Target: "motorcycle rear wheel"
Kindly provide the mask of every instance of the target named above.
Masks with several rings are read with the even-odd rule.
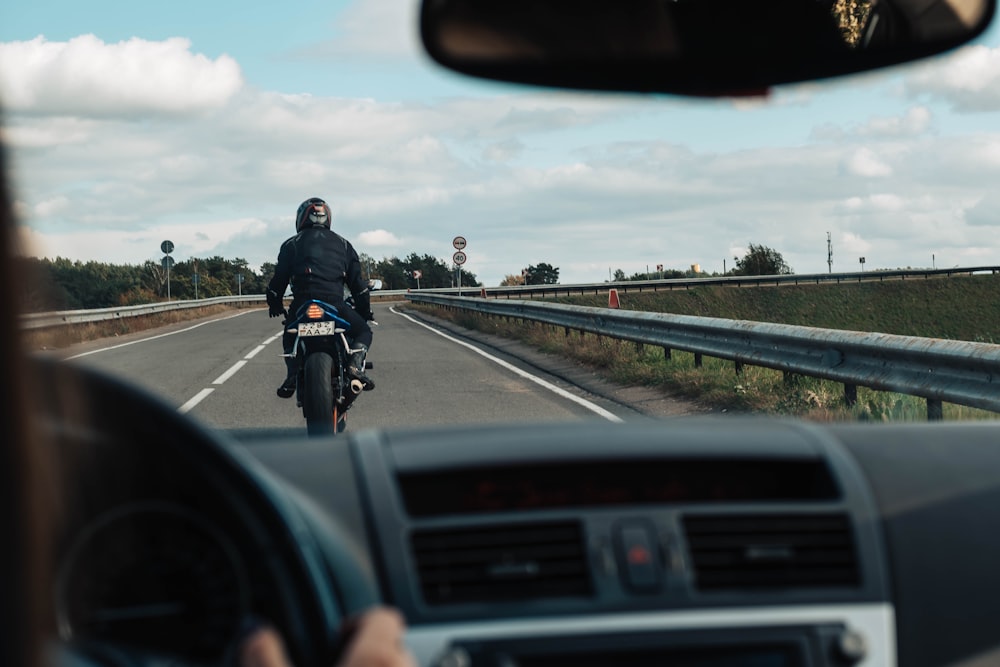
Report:
[[[335,411],[335,400],[332,384],[333,360],[330,354],[323,352],[315,352],[308,355],[305,361],[304,378],[305,390],[303,398],[303,413],[305,417],[308,436],[318,436],[333,435],[337,432],[335,422],[338,416]]]

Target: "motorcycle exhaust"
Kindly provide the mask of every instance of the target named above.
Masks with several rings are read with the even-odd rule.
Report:
[[[352,379],[350,383],[350,389],[353,394],[358,395],[363,391],[364,387],[364,383],[356,379]]]

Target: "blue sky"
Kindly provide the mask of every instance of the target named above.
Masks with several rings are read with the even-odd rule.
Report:
[[[447,258],[454,234],[468,237],[469,268],[489,285],[540,260],[559,266],[564,283],[603,280],[609,267],[633,273],[660,263],[679,269],[696,263],[712,272],[753,241],[779,249],[798,273],[826,271],[826,232],[834,236],[835,270],[855,270],[862,254],[869,268],[938,265],[1000,264],[1000,198],[993,194],[1000,175],[1000,34],[993,27],[971,48],[947,58],[833,82],[782,89],[762,103],[552,92],[473,80],[437,69],[419,50],[415,36],[415,6],[408,0],[272,3],[224,2],[125,3],[107,0],[86,3],[38,1],[5,11],[0,27],[0,103],[7,107],[3,135],[12,150],[18,209],[32,253],[135,264],[154,257],[161,237],[175,241],[177,258],[218,254],[243,257],[256,264],[273,259],[299,201],[314,194],[330,199],[337,229],[375,258],[419,252]]]

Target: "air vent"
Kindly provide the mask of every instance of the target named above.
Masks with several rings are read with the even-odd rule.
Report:
[[[431,605],[590,596],[592,592],[581,525],[574,522],[508,525],[485,528],[414,532],[411,545],[417,564],[424,600]]]
[[[694,568],[696,589],[705,591],[765,589],[857,587],[860,582],[854,539],[849,518],[841,514],[789,515],[690,515],[684,517],[683,522]]]

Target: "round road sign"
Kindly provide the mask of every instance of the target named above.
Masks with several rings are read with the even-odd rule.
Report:
[[[174,245],[172,241],[168,240],[164,240],[161,244],[160,248],[163,253],[169,255],[174,249]]]
[[[453,247],[457,250],[462,251],[467,245],[467,240],[462,236],[456,236],[453,240]]]
[[[172,268],[175,264],[175,260],[169,256],[164,256],[161,261],[161,265],[166,269]]]
[[[453,262],[457,265],[461,266],[467,261],[467,257],[465,253],[460,251],[458,251],[453,254]]]

